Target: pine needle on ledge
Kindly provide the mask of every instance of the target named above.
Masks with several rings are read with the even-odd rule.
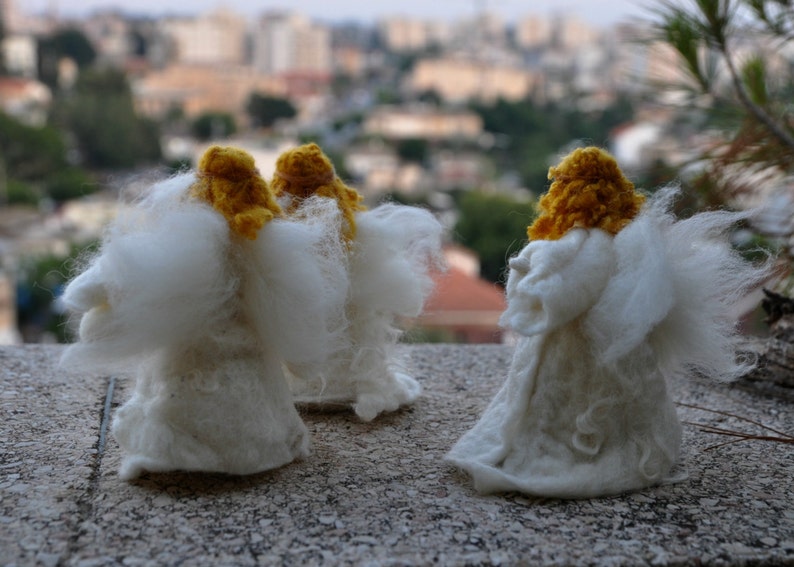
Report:
[[[727,445],[744,441],[762,441],[775,442],[787,444],[794,444],[794,436],[765,425],[757,421],[735,414],[719,410],[715,410],[695,405],[677,402],[679,406],[725,416],[733,418],[756,426],[776,435],[758,435],[694,422],[684,421],[684,424],[695,426],[701,431],[725,436],[734,437],[734,439],[707,447],[703,450],[712,450]]]

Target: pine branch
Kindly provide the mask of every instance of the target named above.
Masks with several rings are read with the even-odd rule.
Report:
[[[755,118],[760,123],[769,131],[771,135],[784,145],[794,151],[794,135],[783,128],[760,106],[753,102],[744,84],[741,79],[728,50],[727,43],[719,44],[720,51],[726,62],[737,96],[742,104]]]

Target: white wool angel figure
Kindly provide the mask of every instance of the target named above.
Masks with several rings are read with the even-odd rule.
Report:
[[[289,365],[291,386],[298,401],[321,404],[351,404],[359,418],[368,421],[385,411],[393,411],[416,400],[421,391],[419,383],[405,371],[393,351],[402,331],[399,327],[399,319],[419,316],[433,285],[429,267],[440,264],[442,227],[429,211],[417,208],[385,203],[369,211],[361,204],[362,198],[355,190],[345,185],[337,175],[331,162],[318,145],[311,143],[287,151],[279,157],[271,184],[288,212],[295,218],[311,218],[306,207],[318,199],[337,203],[345,222],[337,238],[344,244],[344,255],[337,260],[348,269],[349,282],[343,315],[346,319],[346,331],[336,352],[321,365],[303,366]]]
[[[330,311],[328,297],[336,293],[325,283],[322,251],[341,218],[333,206],[316,212],[316,223],[299,223],[285,219],[265,180],[259,174],[250,155],[240,150],[214,146],[203,155],[197,173],[185,173],[153,186],[149,194],[110,225],[99,253],[84,272],[69,283],[63,298],[69,309],[80,317],[79,342],[69,346],[61,362],[67,367],[135,375],[133,396],[116,411],[111,430],[122,449],[121,478],[132,479],[144,471],[157,472],[177,470],[248,474],[278,467],[308,454],[309,434],[294,406],[281,362],[308,363],[327,357],[328,339],[324,324]]]
[[[479,493],[517,491],[543,497],[580,498],[616,494],[672,480],[671,470],[680,456],[681,427],[665,382],[674,375],[698,372],[721,379],[731,378],[745,370],[735,357],[736,335],[731,306],[767,275],[766,268],[750,265],[730,248],[725,234],[742,215],[709,211],[678,222],[669,211],[676,190],[664,189],[647,201],[621,173],[613,157],[595,147],[576,149],[548,174],[554,181],[539,205],[541,214],[528,231],[530,242],[510,263],[507,291],[508,306],[500,322],[521,335],[506,381],[477,423],[453,447],[446,459],[470,474]]]

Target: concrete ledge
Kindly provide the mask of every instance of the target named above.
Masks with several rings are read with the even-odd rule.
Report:
[[[620,497],[583,501],[535,500],[516,494],[482,497],[473,492],[468,478],[440,460],[454,441],[473,423],[505,377],[513,350],[502,346],[417,345],[404,350],[426,391],[416,406],[364,425],[351,413],[303,412],[314,441],[310,458],[269,473],[244,478],[179,474],[150,475],[130,485],[117,479],[119,451],[114,439],[100,443],[105,407],[114,408],[127,396],[125,381],[117,381],[111,403],[105,404],[110,379],[67,376],[56,370],[60,347],[19,347],[0,350],[0,401],[3,413],[0,468],[0,565],[254,565],[361,564],[365,565],[466,564],[717,564],[792,564],[794,560],[794,446],[760,441],[743,442],[705,450],[729,439],[685,426],[683,467],[689,480]],[[672,385],[674,399],[743,416],[794,434],[794,392],[692,381]],[[680,407],[682,420],[753,432],[760,429],[727,417]]]

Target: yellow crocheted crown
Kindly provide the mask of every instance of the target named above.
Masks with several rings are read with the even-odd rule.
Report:
[[[299,205],[301,200],[314,195],[336,199],[346,222],[343,235],[350,242],[356,235],[355,212],[365,210],[365,206],[361,204],[362,197],[356,190],[345,185],[336,174],[332,163],[317,144],[309,143],[287,151],[281,154],[277,161],[274,176],[271,181],[271,186],[276,195],[289,194],[297,198],[290,207],[292,211]]]
[[[198,178],[191,188],[191,195],[207,202],[226,218],[231,230],[237,234],[251,240],[256,239],[258,232],[264,224],[282,212],[269,187],[256,168],[253,157],[245,151],[231,147],[212,146],[203,154],[198,167]]]
[[[540,200],[538,206],[540,214],[526,232],[530,240],[557,240],[572,228],[599,228],[614,235],[627,225],[638,213],[645,199],[644,195],[635,191],[634,185],[624,176],[613,157],[602,149],[591,146],[574,150],[556,166],[549,169],[548,178],[554,180],[548,191]]]

